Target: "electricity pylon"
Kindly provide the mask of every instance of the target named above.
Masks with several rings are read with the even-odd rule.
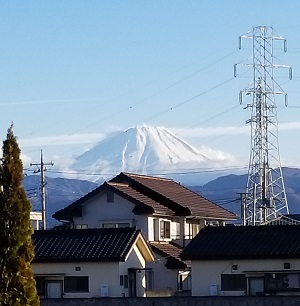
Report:
[[[250,32],[239,37],[239,48],[241,49],[242,38],[252,39],[252,48],[253,56],[251,64],[245,64],[253,68],[253,87],[244,90],[240,92],[240,103],[242,103],[243,94],[252,96],[252,104],[248,104],[245,109],[250,108],[252,112],[251,117],[247,122],[251,124],[251,147],[246,190],[246,195],[242,212],[243,225],[262,225],[270,223],[279,218],[283,214],[288,214],[289,212],[281,166],[278,141],[278,131],[277,110],[275,100],[275,96],[281,94],[285,94],[285,103],[287,107],[287,96],[278,84],[274,79],[274,69],[280,67],[285,68],[289,68],[290,80],[292,77],[292,72],[290,66],[275,64],[273,55],[274,41],[278,40],[283,41],[284,51],[287,49],[286,40],[282,37],[276,34],[272,27],[260,26],[253,28]],[[233,72],[236,77],[236,64]]]

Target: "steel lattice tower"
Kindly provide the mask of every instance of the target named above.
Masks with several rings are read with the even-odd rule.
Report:
[[[252,39],[252,46],[253,58],[251,64],[245,64],[253,68],[253,87],[240,92],[240,100],[244,94],[252,96],[252,104],[248,104],[245,108],[251,108],[251,118],[246,122],[251,124],[251,146],[246,193],[242,213],[243,225],[261,225],[269,223],[277,219],[283,214],[289,213],[280,159],[278,141],[278,133],[277,110],[275,100],[275,96],[279,94],[285,94],[285,102],[287,104],[286,95],[274,79],[274,68],[283,67],[289,67],[285,65],[274,65],[273,46],[274,40],[282,40],[284,43],[284,51],[286,51],[286,42],[284,38],[275,34],[272,27],[258,26],[239,38],[239,45],[240,49],[242,38],[248,38]],[[235,76],[236,74],[236,64],[235,66]],[[290,69],[290,79],[292,74]]]

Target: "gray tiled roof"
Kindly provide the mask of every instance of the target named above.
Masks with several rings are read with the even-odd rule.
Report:
[[[237,226],[215,227],[207,227],[201,230],[193,240],[186,247],[181,254],[182,259],[192,260],[235,259],[284,258],[300,258],[300,225],[270,225],[268,226]]]
[[[61,230],[45,230],[35,231],[32,237],[35,250],[35,257],[34,262],[88,262],[125,261],[125,258],[140,232],[141,231],[134,228],[114,228],[110,229],[83,229]]]

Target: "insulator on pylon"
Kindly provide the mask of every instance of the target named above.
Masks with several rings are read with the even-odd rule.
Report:
[[[285,94],[285,105],[287,108],[288,104],[288,96],[289,95]]]
[[[243,37],[239,36],[238,41],[238,45],[239,51],[241,49],[242,45],[242,39],[241,38]]]
[[[238,76],[237,75],[237,67],[236,69],[237,65],[238,64],[234,64],[234,77]]]
[[[287,52],[287,42],[285,38],[284,43],[284,52]]]
[[[243,91],[240,91],[239,94],[239,98],[240,106],[242,104],[243,100]]]

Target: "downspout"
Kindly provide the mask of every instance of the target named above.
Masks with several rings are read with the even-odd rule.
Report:
[[[183,217],[183,222],[182,237],[182,246],[184,249],[186,245],[184,244],[186,244],[185,241],[185,231],[186,221],[186,217]]]

